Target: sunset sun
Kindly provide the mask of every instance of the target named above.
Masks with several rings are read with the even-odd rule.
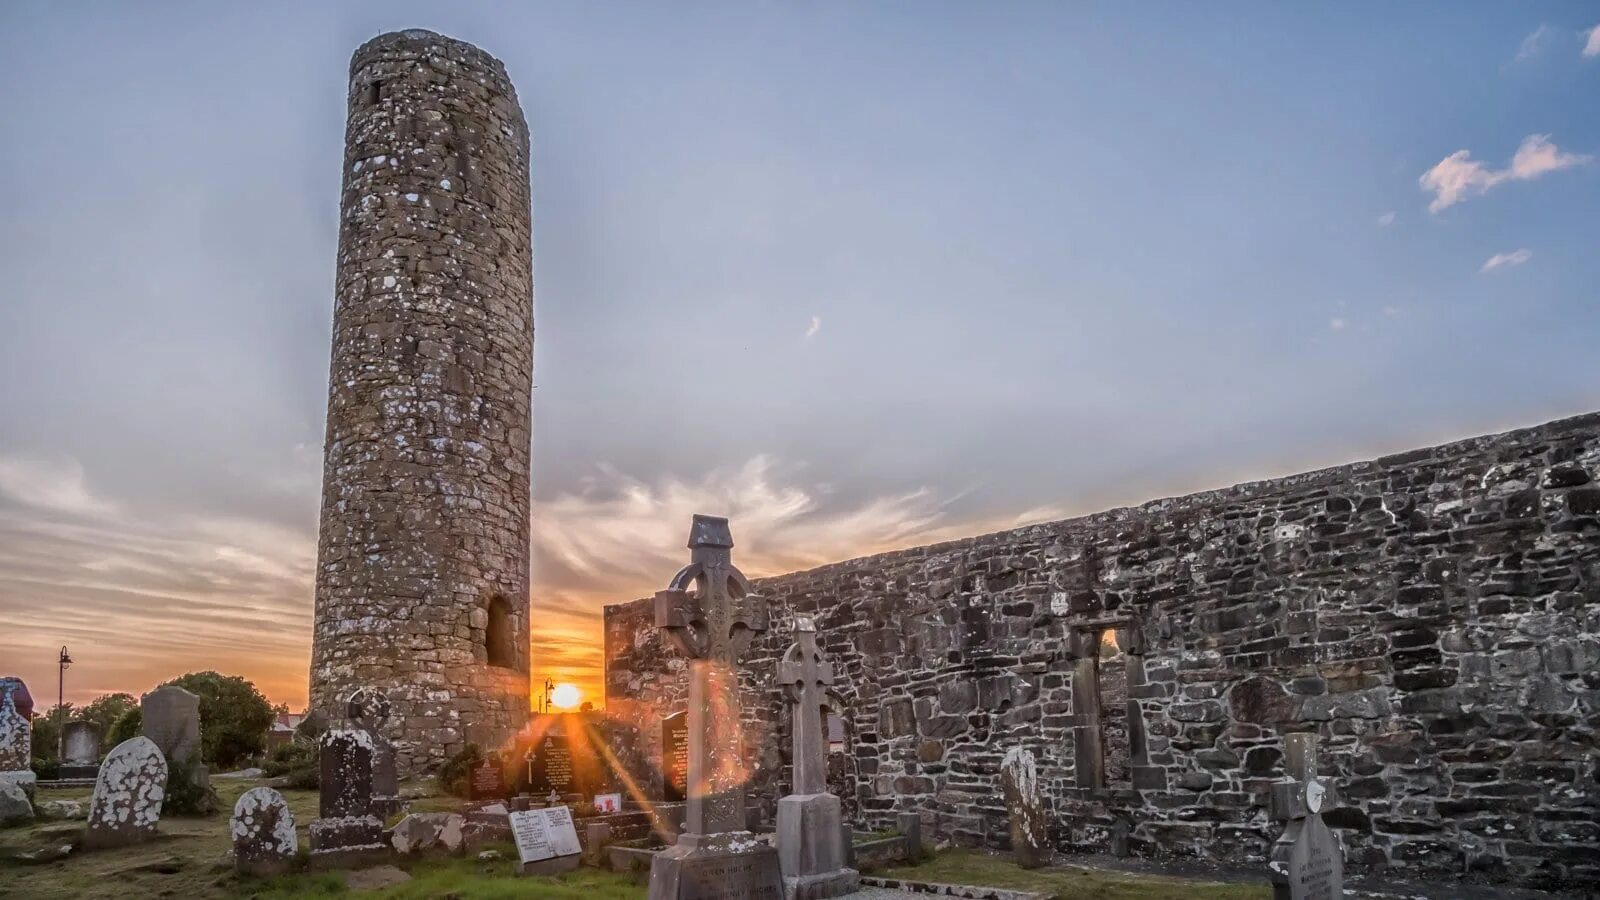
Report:
[[[577,708],[581,700],[581,692],[576,685],[569,683],[563,683],[554,687],[551,696],[551,702],[556,708],[567,709]]]

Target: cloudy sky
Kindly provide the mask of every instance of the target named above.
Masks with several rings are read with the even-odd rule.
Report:
[[[1593,4],[1322,5],[821,3],[815,4],[62,3],[15,0],[0,7],[0,384],[0,664],[53,702],[55,649],[70,644],[69,700],[150,686],[194,668],[241,672],[296,709],[305,697],[347,60],[357,44],[384,30],[423,26],[477,43],[507,62],[534,134],[536,305],[534,674],[595,684],[600,605],[653,592],[679,565],[690,512],[731,514],[745,570],[767,574],[934,539],[1307,469],[1599,408],[1600,33]]]

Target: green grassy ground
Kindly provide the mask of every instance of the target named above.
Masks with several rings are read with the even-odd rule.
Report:
[[[17,853],[74,842],[82,832],[82,822],[39,822],[24,828],[0,830],[0,897],[51,900],[74,898],[115,898],[173,897],[194,900],[205,898],[265,898],[359,896],[363,898],[541,898],[560,900],[640,900],[646,893],[626,876],[587,869],[556,877],[517,877],[513,871],[514,851],[509,845],[501,848],[502,858],[493,862],[435,857],[395,863],[413,877],[408,882],[374,890],[355,892],[346,887],[343,873],[304,873],[267,880],[239,878],[224,858],[229,848],[228,815],[240,794],[261,782],[215,779],[223,812],[210,818],[163,817],[158,839],[132,847],[73,854],[62,860],[36,865],[12,860]],[[283,793],[302,829],[317,814],[317,793],[287,789]],[[38,800],[89,800],[89,789],[40,789]],[[422,798],[412,808],[442,809],[454,807],[447,798]]]
[[[1268,884],[1230,884],[1076,867],[1057,867],[1029,870],[1018,868],[1009,858],[967,850],[946,850],[917,865],[894,868],[881,873],[887,877],[955,884],[979,885],[1042,892],[1061,900],[1231,900],[1269,900],[1273,892]]]

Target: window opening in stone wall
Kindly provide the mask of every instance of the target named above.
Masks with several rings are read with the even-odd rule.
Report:
[[[503,596],[496,594],[489,599],[485,639],[488,665],[514,669],[517,665],[513,618],[509,604]]]
[[[374,81],[367,84],[365,96],[365,106],[371,106],[376,105],[381,99],[381,81]]]
[[[1097,673],[1097,692],[1103,753],[1104,785],[1123,785],[1131,781],[1128,704],[1128,657],[1119,645],[1116,628],[1106,628],[1101,634],[1098,644]]]

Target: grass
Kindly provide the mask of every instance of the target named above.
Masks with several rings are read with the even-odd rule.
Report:
[[[1268,884],[1234,884],[1077,867],[1054,867],[1028,870],[1016,866],[1009,858],[968,850],[945,850],[916,865],[893,868],[883,873],[890,877],[911,880],[996,887],[1041,892],[1060,900],[1228,900],[1269,900],[1273,892]]]
[[[74,842],[81,835],[82,823],[69,821],[37,822],[26,827],[0,830],[0,897],[49,899],[174,897],[190,900],[209,898],[268,898],[357,896],[363,898],[431,898],[453,895],[463,898],[546,898],[557,900],[639,900],[646,894],[625,875],[586,869],[556,877],[516,876],[513,871],[514,850],[501,846],[502,859],[488,862],[467,858],[428,857],[394,863],[413,877],[408,882],[376,890],[354,892],[346,887],[342,872],[304,873],[263,880],[238,877],[224,858],[229,848],[228,817],[239,795],[260,781],[213,778],[223,811],[213,817],[163,817],[157,839],[130,847],[75,853],[55,862],[28,865],[11,859],[16,853]],[[305,825],[317,816],[317,792],[286,789],[283,793],[300,828],[302,849],[305,844]],[[40,788],[39,800],[80,800],[87,806],[90,789]],[[454,808],[446,798],[424,798],[413,803],[413,810]]]

